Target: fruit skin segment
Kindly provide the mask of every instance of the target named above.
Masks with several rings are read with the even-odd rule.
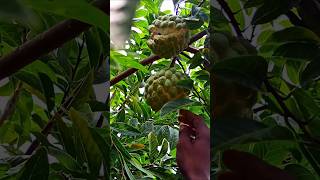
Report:
[[[217,118],[218,117],[234,117],[247,118],[252,119],[253,117],[252,106],[256,103],[257,99],[257,91],[253,89],[244,86],[237,82],[225,79],[216,75],[213,71],[212,73],[213,85],[213,116]],[[244,39],[234,37],[228,32],[216,32],[212,34],[210,45],[211,43],[212,51],[211,53],[215,59],[212,59],[216,62],[228,60],[228,58],[251,54],[257,54],[255,47],[250,44],[250,42]]]
[[[190,36],[190,32],[185,21],[182,17],[170,15],[166,15],[164,16],[160,16],[152,22],[152,23],[149,27],[150,37],[147,42],[148,47],[152,50],[153,53],[163,58],[170,58],[177,55],[187,47],[189,42]]]
[[[187,79],[188,77],[183,73],[178,71],[177,72],[175,68],[171,68],[167,69],[164,69],[151,76],[147,79],[144,94],[147,104],[149,104],[154,111],[159,111],[165,103],[174,100],[186,97],[189,95],[189,90],[184,88],[177,85],[178,81]]]

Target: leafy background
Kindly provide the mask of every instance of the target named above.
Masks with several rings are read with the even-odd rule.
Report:
[[[192,30],[192,36],[208,29],[209,8],[209,2],[204,2],[195,0],[191,1],[183,1],[142,0],[136,8],[131,27],[131,31],[129,39],[124,45],[122,49],[112,49],[110,54],[111,60],[110,119],[110,127],[112,136],[111,165],[111,174],[112,178],[121,179],[146,179],[150,178],[165,179],[182,179],[176,163],[176,145],[178,138],[178,117],[177,109],[184,108],[202,116],[208,125],[210,124],[209,111],[210,92],[209,79],[209,74],[204,65],[206,46],[205,37],[199,39],[191,45],[196,48],[196,52],[192,53],[184,51],[184,55],[178,55],[179,60],[175,61],[175,66],[179,71],[184,72],[191,77],[193,81],[193,85],[187,84],[185,86],[193,91],[188,98],[170,102],[163,107],[159,112],[154,112],[146,102],[143,96],[145,82],[150,75],[170,66],[172,59],[157,59],[154,63],[143,66],[137,63],[153,55],[147,45],[146,42],[149,37],[148,27],[154,19],[161,15],[170,14],[176,14],[189,18],[191,22],[189,25]],[[112,82],[120,76],[118,75],[131,68],[135,68],[139,70],[131,75],[114,84]],[[160,8],[172,3],[172,9]],[[111,33],[111,39],[115,37]]]
[[[319,141],[319,84],[318,80],[319,76],[319,24],[315,17],[320,14],[319,1],[291,0],[281,1],[271,0],[226,0],[211,1],[211,14],[210,18],[214,31],[227,31],[232,32],[234,36],[243,37],[249,40],[258,50],[258,56],[244,57],[234,57],[228,62],[214,64],[212,69],[221,71],[226,70],[232,73],[245,75],[246,79],[238,76],[228,76],[228,78],[234,77],[234,80],[239,80],[254,88],[256,82],[263,84],[259,90],[258,102],[254,107],[254,120],[238,119],[213,119],[213,158],[212,175],[216,176],[217,172],[226,169],[220,160],[223,149],[234,148],[249,152],[273,165],[288,171],[299,179],[318,180],[320,176]],[[249,68],[254,63],[264,63],[269,66],[258,66],[261,68]],[[233,16],[235,21],[231,21]],[[229,8],[231,12],[227,13]]]
[[[51,52],[38,58],[34,62],[1,81],[0,90],[1,109],[0,118],[0,179],[64,179],[68,178],[91,179],[102,179],[109,176],[109,129],[105,122],[108,115],[108,110],[105,102],[108,94],[107,89],[108,74],[107,69],[109,50],[109,16],[91,4],[92,1],[78,0],[56,0],[52,1],[22,0],[14,0],[12,1],[0,1],[0,57],[4,57],[18,47],[46,31],[50,31],[54,25],[65,20],[74,19],[90,24],[92,27],[67,43]]]

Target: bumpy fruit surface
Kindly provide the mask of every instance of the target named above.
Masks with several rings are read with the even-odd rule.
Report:
[[[146,82],[145,90],[144,94],[147,102],[151,107],[154,111],[159,111],[165,103],[169,102],[170,101],[188,96],[189,92],[189,90],[179,86],[177,84],[180,80],[184,80],[188,78],[188,77],[181,72],[177,72],[175,68],[170,68],[168,69],[159,71],[159,72],[149,77],[147,81]]]
[[[166,15],[164,16],[160,16],[152,22],[152,23],[149,27],[150,34],[150,38],[148,39],[147,44],[153,53],[163,58],[169,58],[174,56],[180,53],[184,49],[188,46],[189,41],[190,37],[190,32],[183,17],[176,16],[170,15]]]

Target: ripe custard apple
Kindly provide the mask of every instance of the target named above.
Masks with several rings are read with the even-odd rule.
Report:
[[[169,102],[170,101],[188,96],[189,92],[189,90],[185,88],[178,86],[177,83],[178,81],[187,79],[188,78],[184,73],[176,71],[176,69],[174,68],[170,68],[168,69],[162,70],[151,76],[147,79],[144,94],[146,101],[151,107],[154,111],[159,111],[165,103]]]
[[[152,23],[149,27],[150,37],[147,42],[147,44],[153,53],[163,58],[170,58],[178,54],[187,47],[189,42],[190,36],[190,32],[188,28],[184,18],[178,16],[170,15],[166,15],[164,16],[160,16],[152,22]]]

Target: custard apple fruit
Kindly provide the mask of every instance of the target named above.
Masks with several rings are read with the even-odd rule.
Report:
[[[146,101],[151,107],[154,111],[159,111],[165,103],[174,100],[181,98],[187,97],[189,93],[189,90],[185,88],[178,86],[177,84],[180,80],[184,80],[188,78],[184,73],[178,71],[177,72],[175,68],[171,68],[163,70],[162,70],[151,76],[147,79],[144,94]]]
[[[181,17],[172,15],[166,15],[164,16],[160,16],[152,22],[152,23],[149,27],[150,37],[147,42],[147,44],[153,53],[163,58],[170,58],[178,54],[185,49],[188,45],[190,37],[190,32],[187,26],[185,19]]]

